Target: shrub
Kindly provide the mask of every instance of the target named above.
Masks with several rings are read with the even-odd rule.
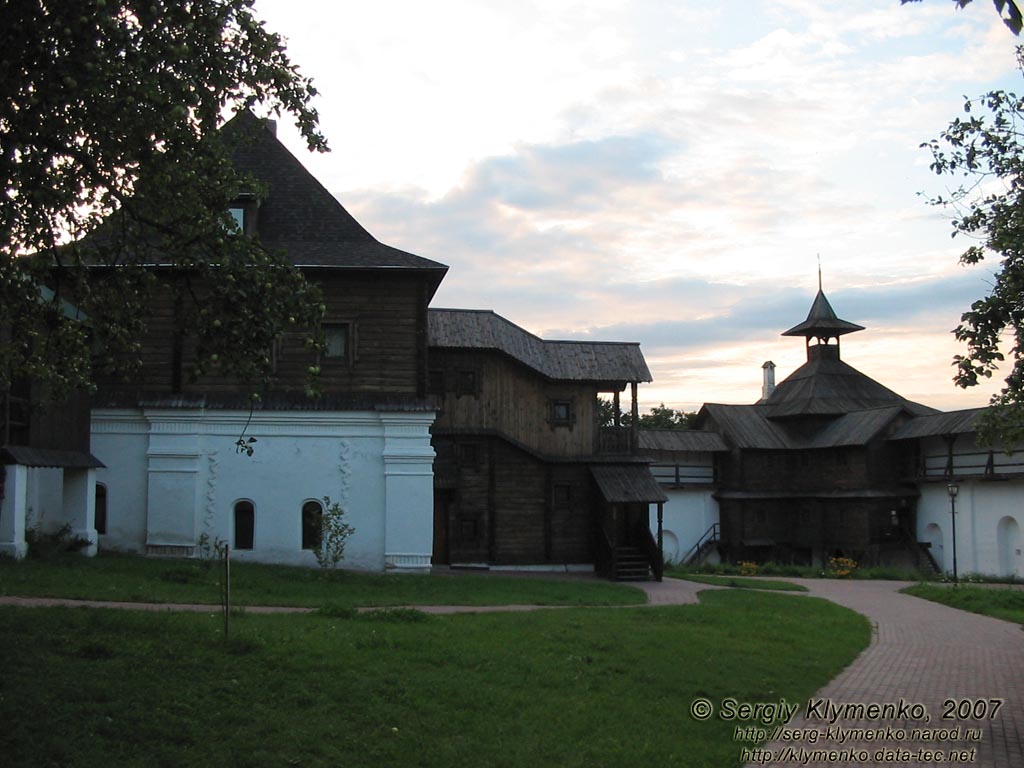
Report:
[[[72,534],[71,523],[65,523],[58,529],[48,532],[41,531],[38,526],[33,526],[26,529],[25,538],[28,549],[27,556],[32,559],[49,559],[60,555],[64,553],[77,552],[89,546],[90,542],[85,538]]]
[[[743,576],[755,576],[758,572],[758,564],[750,561],[740,561],[740,574]]]
[[[842,557],[834,557],[829,559],[828,575],[833,578],[849,578],[853,572],[857,569],[857,564],[852,558]]]
[[[355,533],[355,529],[344,520],[345,513],[340,504],[331,501],[330,497],[324,496],[324,510],[322,518],[322,535],[314,547],[313,552],[321,568],[334,568],[344,558],[344,551],[348,538]]]

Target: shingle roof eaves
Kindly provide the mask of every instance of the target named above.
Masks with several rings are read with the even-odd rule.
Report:
[[[669,499],[651,473],[648,467],[635,465],[624,466],[614,465],[591,465],[590,470],[602,496],[609,503],[663,503]]]
[[[977,408],[949,412],[920,415],[910,421],[894,433],[890,439],[896,440],[913,439],[951,434],[963,434],[975,432],[978,419],[986,408]]]
[[[429,310],[430,346],[439,349],[486,349],[504,354],[554,381],[597,382],[649,382],[653,380],[638,344],[634,342],[620,342],[557,340],[544,340],[490,310],[437,309]]]
[[[728,451],[728,447],[718,433],[704,430],[682,429],[640,429],[638,435],[639,447],[644,450],[657,451],[718,452]]]

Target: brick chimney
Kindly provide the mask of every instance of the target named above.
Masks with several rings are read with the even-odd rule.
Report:
[[[762,365],[763,373],[762,395],[761,402],[767,401],[770,398],[776,387],[775,380],[775,364],[769,360]]]

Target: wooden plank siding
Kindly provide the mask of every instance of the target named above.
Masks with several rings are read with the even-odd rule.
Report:
[[[420,276],[392,272],[312,270],[306,274],[321,286],[326,309],[324,324],[345,324],[349,327],[348,356],[335,359],[305,348],[302,332],[284,334],[273,349],[266,352],[274,360],[274,382],[271,392],[303,394],[310,366],[320,365],[319,385],[323,393],[360,395],[389,394],[423,396],[426,378],[425,288]],[[142,341],[141,369],[137,378],[129,384],[100,376],[100,390],[127,389],[154,394],[215,395],[248,394],[248,389],[228,372],[216,371],[193,380],[189,372],[196,359],[196,340],[183,335],[182,309],[176,308],[175,291],[169,284],[153,293],[146,336]]]
[[[447,520],[437,522],[447,528],[448,562],[456,564],[485,563],[500,565],[592,563],[592,543],[594,491],[586,465],[546,462],[496,436],[461,436],[435,437],[435,473],[440,483],[452,489],[450,502],[435,506],[435,514],[447,515]]]
[[[534,372],[497,352],[481,350],[468,351],[431,349],[429,367],[435,376],[443,377],[444,389],[441,399],[441,409],[436,424],[437,429],[457,431],[496,431],[544,456],[574,458],[592,456],[596,451],[597,427],[596,399],[597,389],[594,384],[546,381]],[[552,404],[557,401],[571,402],[572,418],[570,425],[552,422]],[[460,389],[460,382],[470,372],[477,382],[473,392]]]

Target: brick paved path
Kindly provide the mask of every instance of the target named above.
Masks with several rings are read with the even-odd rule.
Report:
[[[961,611],[898,593],[906,583],[786,579],[806,585],[812,595],[823,597],[867,616],[874,628],[871,646],[816,696],[838,706],[846,703],[921,704],[927,709],[928,722],[916,711],[872,721],[863,717],[837,719],[836,727],[865,729],[893,737],[883,729],[906,729],[907,740],[879,740],[840,744],[820,738],[815,745],[806,740],[776,741],[762,746],[773,751],[775,759],[763,762],[767,755],[748,756],[749,765],[794,766],[806,755],[788,753],[779,761],[779,749],[833,750],[867,750],[869,759],[811,760],[805,764],[854,766],[867,765],[943,766],[964,764],[986,768],[1024,768],[1024,633],[1019,625]],[[942,719],[945,700],[987,703],[995,697],[1005,700],[994,719]],[[795,728],[809,728],[826,737],[829,722],[814,715],[808,719],[802,705],[800,714],[789,724]],[[909,738],[914,727],[935,735],[935,728],[960,728],[959,740],[926,740]],[[966,740],[966,728],[980,729],[980,741]],[[967,750],[962,761],[947,758],[950,750]],[[941,750],[947,754],[940,760],[918,750]],[[899,754],[875,755],[880,750],[906,750]]]

